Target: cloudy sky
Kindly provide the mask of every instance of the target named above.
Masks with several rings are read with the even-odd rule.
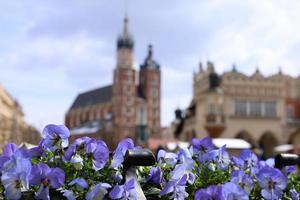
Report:
[[[130,30],[135,39],[135,69],[145,59],[148,42],[154,44],[154,56],[161,65],[162,71],[162,125],[167,125],[173,120],[173,112],[176,107],[185,107],[190,102],[192,91],[192,71],[197,70],[199,62],[213,61],[218,72],[230,70],[234,62],[238,70],[251,75],[258,65],[263,74],[267,75],[277,73],[280,65],[283,72],[297,77],[300,72],[300,1],[296,0],[271,1],[209,0],[205,1],[159,0],[128,0],[127,6]],[[116,42],[117,35],[121,32],[124,13],[124,1],[110,0],[50,0],[46,1],[34,0],[19,1],[15,0],[0,0],[0,82],[22,105],[26,116],[26,120],[40,129],[47,123],[62,123],[64,114],[78,93],[87,90],[112,83],[112,72],[115,66]]]

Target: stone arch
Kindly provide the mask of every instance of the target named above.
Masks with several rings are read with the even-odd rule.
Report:
[[[290,135],[288,142],[290,144],[291,144],[295,146],[299,146],[300,144],[300,128],[298,129]]]
[[[274,147],[277,146],[278,142],[277,138],[275,136],[273,132],[267,131],[261,137],[259,141],[259,145],[263,152],[262,157],[264,159],[270,158],[270,157],[274,156]]]
[[[244,130],[242,130],[238,132],[235,137],[236,138],[242,139],[248,142],[253,146],[255,143],[251,135],[248,131]]]

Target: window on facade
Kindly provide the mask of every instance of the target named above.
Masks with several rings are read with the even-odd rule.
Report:
[[[153,89],[152,94],[153,92],[153,97],[158,97],[158,91],[155,87],[155,89]]]
[[[211,103],[211,104],[208,105],[208,113],[209,115],[216,114],[216,110],[215,105]]]
[[[235,103],[235,115],[238,116],[246,116],[247,114],[247,102],[243,100],[236,100]]]
[[[288,105],[287,108],[287,119],[291,119],[294,118],[294,107],[292,105]]]
[[[90,110],[88,113],[88,119],[90,120],[94,120],[95,119],[93,114],[93,110]]]
[[[261,116],[262,114],[262,108],[261,104],[262,105],[260,101],[250,101],[250,116]]]
[[[140,83],[143,84],[145,83],[145,80],[143,76],[141,76],[140,79]]]
[[[131,106],[133,104],[133,100],[132,97],[127,97],[127,105]]]
[[[152,84],[155,85],[158,83],[158,80],[156,76],[152,78]]]
[[[146,116],[145,111],[143,106],[141,106],[140,109],[140,122],[142,125],[146,124]]]
[[[270,117],[276,117],[277,113],[276,106],[276,102],[265,102],[264,106],[264,110],[265,116]]]

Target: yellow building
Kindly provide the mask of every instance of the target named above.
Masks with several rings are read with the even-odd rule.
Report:
[[[13,99],[4,88],[0,84],[0,150],[7,142],[14,142],[18,144],[25,143],[37,144],[40,139],[40,135],[38,131],[31,126],[28,125],[24,122],[22,109],[18,102]]]
[[[194,73],[193,84],[193,98],[187,109],[183,111],[176,110],[175,133],[181,140],[189,140],[194,137],[201,138],[205,136],[231,138],[241,138],[246,140],[253,145],[261,148],[265,152],[265,156],[272,156],[274,146],[285,143],[300,144],[300,77],[295,78],[284,74],[280,71],[276,74],[266,77],[257,69],[254,74],[248,76],[236,70],[234,66],[232,70],[224,73],[220,75],[215,72],[213,63],[209,62],[205,68],[200,64],[198,72]]]

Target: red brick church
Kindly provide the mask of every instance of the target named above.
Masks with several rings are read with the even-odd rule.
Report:
[[[117,142],[126,137],[130,137],[138,143],[142,145],[147,141],[148,137],[154,134],[158,134],[161,128],[160,119],[160,105],[161,83],[160,65],[153,59],[153,52],[151,44],[148,48],[148,54],[140,67],[139,73],[133,66],[134,56],[134,40],[128,29],[128,18],[125,16],[123,31],[117,40],[117,48],[116,67],[113,74],[113,84],[81,93],[77,97],[66,114],[65,119],[65,125],[71,129],[71,138],[73,139],[84,136],[87,136],[104,139],[110,146],[115,146]]]

